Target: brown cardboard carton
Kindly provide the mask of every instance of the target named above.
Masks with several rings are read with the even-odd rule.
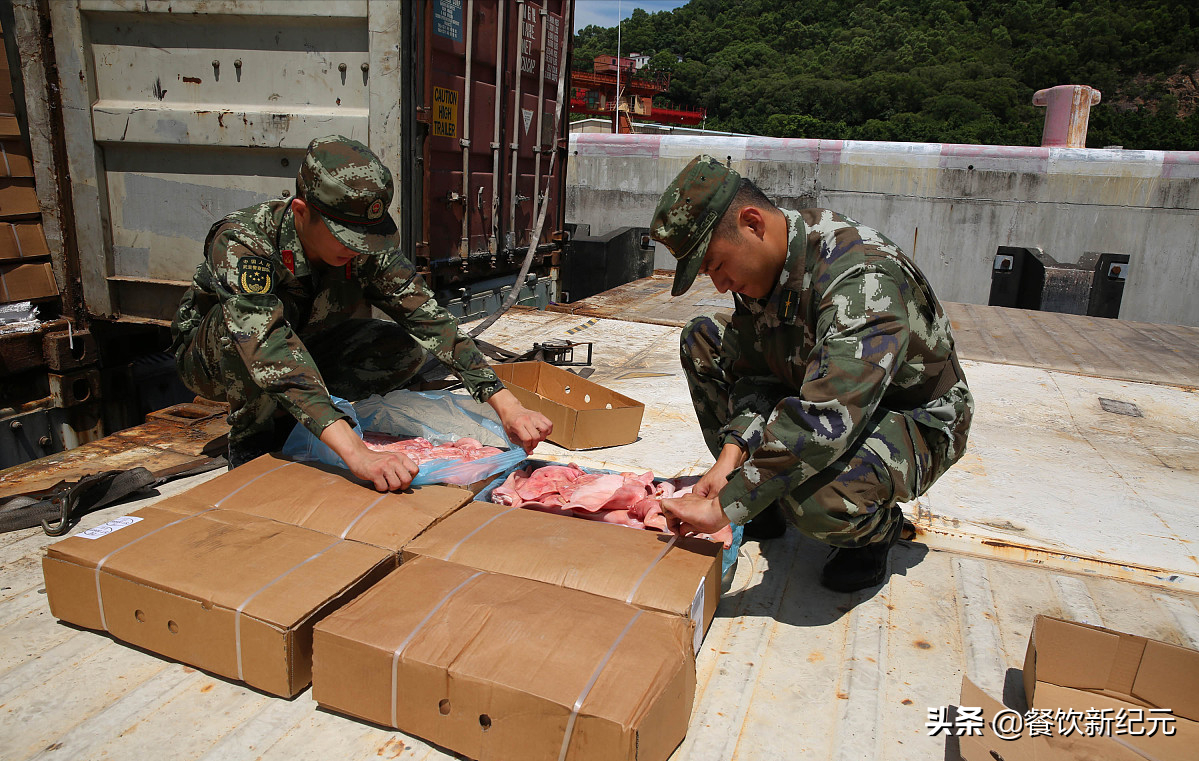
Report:
[[[1199,742],[1199,651],[1104,628],[1041,615],[1036,617],[1027,652],[1023,676],[1028,705],[1035,710],[1089,712],[1106,710],[1111,717],[1122,711],[1130,718],[1123,733],[1113,730],[1106,735],[1082,731],[1063,734],[1055,728],[1047,735],[1032,736],[1027,727],[1016,740],[1002,740],[991,733],[990,715],[1004,708],[964,678],[961,704],[965,706],[983,706],[987,721],[983,735],[961,738],[962,757],[969,761],[994,761],[992,750],[1006,759],[1034,759],[1038,761],[1154,759],[1176,761],[1193,759]],[[1168,724],[1171,735],[1162,730]],[[1168,723],[1159,719],[1169,715]]]
[[[572,450],[628,444],[637,440],[644,409],[644,404],[569,372],[543,362],[519,362],[493,366],[497,375],[524,406],[542,413],[553,423],[553,432],[549,438],[551,442]]]
[[[33,178],[33,166],[29,150],[20,138],[16,138],[0,140],[0,177],[10,177]]]
[[[0,217],[35,215],[41,214],[33,179],[17,178],[19,179],[0,179]]]
[[[324,707],[398,729],[474,759],[665,761],[685,736],[695,689],[694,661],[687,622],[586,593],[426,558],[416,558],[318,626],[314,640],[314,699]]]
[[[9,79],[7,75],[9,73],[7,69],[0,69],[0,114],[9,115],[15,114],[15,106],[16,102]],[[19,129],[14,131],[14,134],[19,134]],[[13,120],[15,123],[15,116]]]
[[[473,501],[405,547],[404,562],[421,555],[489,571],[517,576],[595,594],[697,622],[694,643],[696,649],[713,617],[719,599],[721,547],[716,543],[697,538],[679,537],[524,509]]]
[[[314,463],[296,462],[278,455],[265,455],[160,504],[174,511],[195,512],[215,507],[270,519],[337,537],[366,543],[397,553],[416,537],[470,500],[472,493],[463,487],[432,485],[397,493],[381,493],[357,480],[346,470]]]
[[[46,241],[41,223],[35,220],[30,221],[0,222],[0,260],[26,259],[43,256],[49,256],[50,252]]]
[[[231,511],[215,510],[187,515],[151,506],[49,546],[42,562],[47,596],[53,616],[80,626],[107,631],[120,640],[280,696],[293,697],[311,681],[311,630],[316,622],[375,583],[394,567],[394,556],[385,550]]]
[[[962,706],[983,707],[983,735],[966,734],[958,738],[961,757],[966,761],[994,761],[998,758],[1007,761],[1146,761],[1146,757],[1134,750],[1116,743],[1107,738],[1091,737],[1079,734],[1062,735],[1055,733],[1048,736],[1030,736],[1026,729],[1018,739],[1010,740],[995,736],[991,730],[993,717],[1002,711],[1010,711],[964,677],[961,694]]]
[[[30,300],[56,296],[58,291],[50,262],[40,262],[38,263],[0,264],[0,303]]]
[[[12,85],[12,73],[9,67],[8,60],[2,49],[4,44],[1,36],[0,39],[0,114],[15,114],[15,96]]]

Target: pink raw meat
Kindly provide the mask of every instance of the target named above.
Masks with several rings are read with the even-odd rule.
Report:
[[[649,529],[669,533],[670,529],[660,501],[690,493],[696,479],[684,479],[689,485],[681,488],[669,482],[654,482],[653,473],[589,474],[572,464],[568,466],[552,465],[533,470],[517,470],[492,492],[492,502],[562,515],[568,515],[641,529]],[[731,546],[732,534],[730,526],[712,535],[698,535],[703,538],[721,542],[725,547]]]
[[[576,469],[563,466],[550,466],[533,471],[521,483],[515,478],[517,473],[525,475],[524,471],[516,471],[504,484],[513,483],[515,487],[515,494],[522,500],[536,502],[546,502],[548,498],[550,504],[564,505],[566,500],[562,495],[573,492],[573,485],[578,479],[581,472]]]
[[[583,474],[575,481],[567,503],[570,507],[593,512],[598,510],[627,508],[633,496],[644,496],[644,490],[638,493],[626,485],[626,480],[622,475],[610,474]]]

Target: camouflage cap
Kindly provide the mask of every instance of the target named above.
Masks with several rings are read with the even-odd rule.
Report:
[[[689,289],[698,273],[710,242],[713,229],[735,196],[741,179],[739,174],[708,155],[701,155],[692,160],[667,188],[660,198],[651,223],[651,236],[668,248],[678,262],[671,296],[680,296]]]
[[[393,182],[390,170],[362,143],[342,136],[335,135],[315,139],[309,144],[305,158],[297,177],[297,194],[319,211],[332,235],[345,246],[359,254],[374,255],[389,253],[399,248],[398,229],[388,210],[393,197]]]

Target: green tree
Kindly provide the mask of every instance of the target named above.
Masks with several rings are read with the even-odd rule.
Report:
[[[1192,0],[1015,0],[1004,4],[975,0],[863,0],[852,4],[831,0],[694,0],[670,12],[635,11],[622,27],[623,49],[651,55],[651,68],[672,73],[667,99],[678,105],[707,108],[709,128],[792,137],[1024,144],[1038,144],[1045,111],[1030,105],[1034,91],[1060,84],[1089,84],[1103,91],[1103,100],[1093,111],[1088,145],[1120,144],[1128,148],[1197,149],[1195,115],[1168,97],[1167,76],[1199,69],[1199,5]],[[616,54],[616,28],[583,28],[575,38],[575,66],[589,69],[596,54]]]

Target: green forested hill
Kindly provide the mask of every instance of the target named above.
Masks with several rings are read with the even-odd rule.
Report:
[[[1199,1],[1147,0],[1064,2],[1052,0],[867,0],[859,3],[830,0],[693,0],[676,10],[651,14],[638,9],[622,27],[622,51],[655,54],[650,66],[672,72],[671,87],[664,97],[674,103],[708,109],[707,128],[774,136],[1025,145],[1039,145],[1045,110],[1030,105],[1034,91],[1059,84],[1088,84],[1102,91],[1104,100],[1092,110],[1087,146],[1121,145],[1129,149],[1199,150]],[[574,65],[588,68],[595,55],[616,53],[616,29],[588,26],[575,36]]]

